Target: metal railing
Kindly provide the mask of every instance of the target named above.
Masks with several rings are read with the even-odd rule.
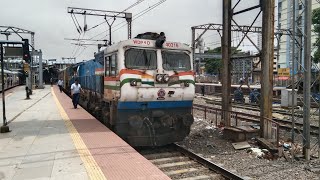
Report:
[[[224,112],[229,112],[231,116],[231,127],[236,127],[240,125],[241,126],[243,122],[253,122],[258,125],[260,125],[260,116],[241,112],[233,111],[229,111],[217,108],[205,106],[206,105],[193,104],[193,110],[197,110],[202,111],[204,112],[204,116],[203,114],[204,119],[208,119],[208,114],[212,114],[211,119],[211,123],[214,123],[216,127],[223,122],[223,117]],[[272,139],[276,140],[275,141],[274,144],[275,144],[277,148],[279,144],[279,130],[280,124],[277,122],[273,120],[268,118],[264,118],[265,120],[270,121],[272,126],[271,129],[271,133]]]

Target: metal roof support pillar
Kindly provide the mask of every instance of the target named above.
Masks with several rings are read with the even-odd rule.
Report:
[[[38,87],[39,89],[43,89],[44,88],[43,83],[43,67],[42,52],[40,48],[39,52],[38,56],[39,54],[39,82]]]
[[[2,100],[3,116],[3,124],[0,128],[0,133],[5,133],[9,132],[9,127],[7,125],[6,113],[5,104],[5,92],[4,88],[5,90],[4,69],[4,57],[3,44],[0,44],[0,54],[1,58],[0,56],[1,64],[1,73],[2,89],[1,87],[2,93]]]
[[[274,48],[274,7],[274,0],[262,0],[262,9],[263,13],[262,22],[262,52],[261,56],[262,68],[262,77],[261,90],[262,94],[261,103],[261,117],[260,122],[261,128],[261,136],[266,139],[272,139],[272,123],[264,118],[272,119],[272,107],[273,85],[273,70]]]
[[[230,126],[231,124],[230,114],[231,106],[231,100],[230,96],[231,92],[231,61],[231,18],[232,20],[231,0],[222,0],[223,2],[223,25],[222,46],[222,58],[223,62],[222,79],[222,109],[224,110],[222,116],[223,114],[223,122],[225,126]]]
[[[34,54],[35,52],[35,42],[34,37],[35,33],[33,31],[31,34],[31,44],[32,48],[31,55],[31,60],[30,65],[29,78],[30,82],[28,88],[29,86],[29,94],[32,95],[33,85],[34,76],[33,71]]]
[[[191,29],[192,31],[192,40],[191,44],[192,48],[191,46],[192,50],[193,65],[194,71],[197,71],[196,66],[197,68],[195,60],[195,28],[192,27]]]

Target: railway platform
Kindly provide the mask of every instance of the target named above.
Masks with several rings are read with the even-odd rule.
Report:
[[[47,86],[43,89],[34,90],[30,100],[25,100],[25,94],[24,87],[20,86],[13,89],[6,93],[6,115],[11,132],[0,134],[0,180],[16,180],[35,179],[66,180],[106,179],[111,180],[136,179],[143,180],[156,179],[163,180],[169,178],[155,166],[136,151],[114,133],[102,124],[82,108],[74,109],[70,98],[62,92],[61,94],[56,86],[53,87]],[[2,116],[2,106],[0,112]]]

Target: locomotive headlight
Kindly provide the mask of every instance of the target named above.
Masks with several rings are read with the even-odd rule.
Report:
[[[167,74],[166,74],[163,76],[163,80],[166,84],[169,80],[169,75]]]
[[[157,74],[156,77],[156,81],[160,83],[160,81],[161,83],[163,79],[163,75],[159,74]]]
[[[189,85],[189,82],[185,82],[184,85],[185,87],[189,87],[190,83]]]
[[[137,81],[136,80],[132,80],[130,83],[131,86],[137,86]]]

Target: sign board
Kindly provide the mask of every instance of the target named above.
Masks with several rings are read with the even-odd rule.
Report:
[[[282,76],[277,78],[275,79],[277,80],[287,80],[291,78],[289,77]]]
[[[21,56],[23,55],[23,51],[22,47],[5,47],[7,46],[4,47],[5,51],[4,56],[8,57],[12,56],[11,57]]]
[[[24,62],[23,67],[24,72],[29,72],[30,71],[30,67],[29,64],[25,63]]]
[[[278,76],[286,77],[290,77],[290,68],[278,68]]]

